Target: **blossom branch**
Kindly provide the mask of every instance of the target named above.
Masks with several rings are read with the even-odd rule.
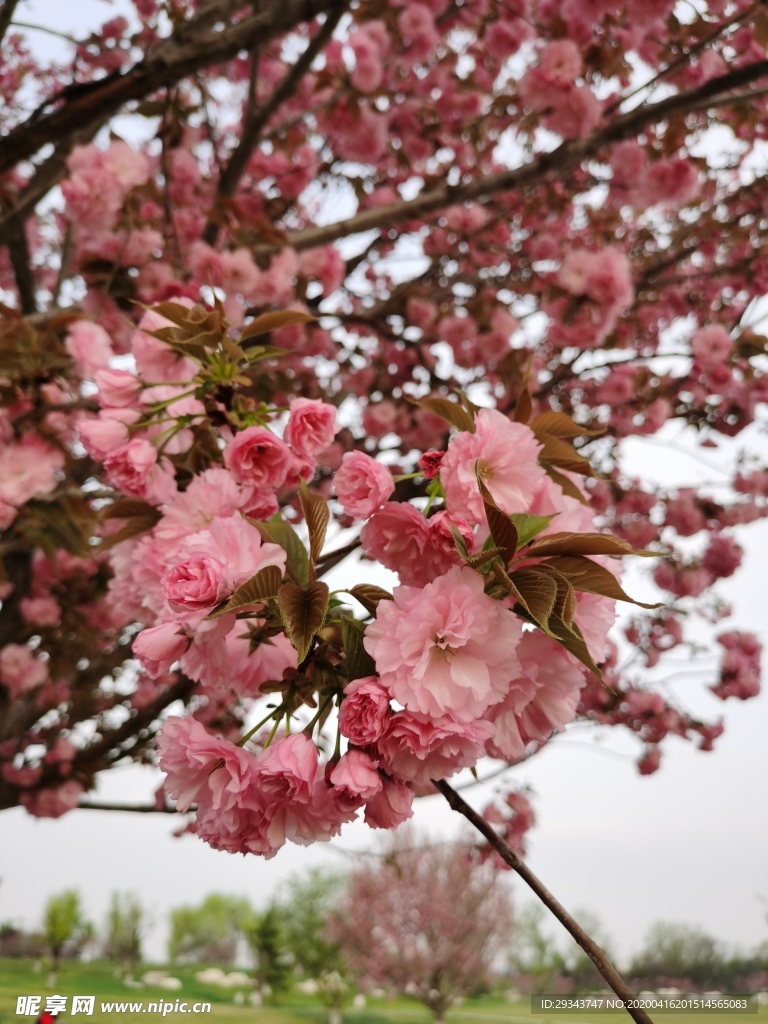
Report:
[[[569,913],[483,817],[477,812],[444,780],[437,781],[433,780],[433,784],[443,795],[453,810],[458,811],[484,836],[506,864],[510,866],[526,883],[561,923],[590,958],[601,975],[617,995],[626,1002],[628,1012],[638,1024],[652,1024],[651,1019],[644,1011],[632,1005],[635,996],[612,965],[606,954]]]
[[[634,137],[648,126],[661,122],[676,113],[695,111],[742,101],[749,97],[749,93],[733,93],[734,89],[768,76],[768,59],[753,63],[712,79],[697,89],[676,94],[651,104],[641,105],[584,139],[567,140],[555,149],[517,168],[479,177],[469,183],[458,185],[444,185],[423,191],[418,197],[368,209],[346,220],[310,228],[288,234],[286,244],[298,251],[320,246],[354,234],[388,227],[403,221],[421,217],[444,207],[472,200],[484,202],[497,192],[516,190],[535,183],[539,184],[556,172],[561,173],[594,156],[607,145]],[[271,251],[275,246],[264,246],[264,251]]]

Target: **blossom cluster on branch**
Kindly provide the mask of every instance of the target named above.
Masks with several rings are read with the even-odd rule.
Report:
[[[100,772],[128,758],[153,764],[156,733],[176,805],[197,808],[196,830],[215,847],[272,854],[283,842],[325,839],[361,810],[373,827],[390,827],[410,814],[412,796],[487,756],[514,765],[576,718],[628,729],[642,741],[641,772],[656,770],[665,736],[695,737],[706,751],[723,728],[674,707],[648,683],[671,649],[695,649],[694,614],[715,624],[730,613],[711,588],[738,570],[743,550],[733,532],[768,512],[768,470],[748,448],[717,486],[662,487],[623,470],[624,439],[663,436],[673,422],[710,450],[761,421],[768,393],[758,302],[766,289],[764,181],[752,168],[765,134],[766,12],[744,0],[715,0],[683,12],[670,0],[634,5],[605,0],[346,4],[333,0],[248,6],[135,0],[135,18],[116,17],[76,43],[70,60],[45,65],[35,59],[32,34],[0,16],[3,152],[0,156],[0,559],[0,804],[54,817],[76,806]],[[705,679],[717,697],[747,699],[760,690],[760,642],[735,626],[720,634],[721,670]],[[621,590],[619,555],[653,551],[652,574],[665,606],[642,605],[619,638],[608,638]],[[356,581],[331,594],[322,577],[355,551],[400,575],[394,594]],[[707,143],[714,130],[732,155],[726,164]],[[329,523],[340,546],[325,550]]]

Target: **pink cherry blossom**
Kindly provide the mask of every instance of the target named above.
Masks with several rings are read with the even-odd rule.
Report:
[[[92,377],[96,371],[107,367],[114,354],[111,341],[106,331],[99,325],[86,320],[79,320],[69,326],[65,342],[66,349],[75,361],[81,374],[85,377]]]
[[[537,460],[540,446],[530,428],[523,424],[512,421],[496,410],[481,409],[476,416],[476,430],[474,434],[462,431],[452,438],[440,469],[440,479],[445,491],[449,511],[474,523],[485,523],[484,509],[477,482],[478,471],[495,502],[502,511],[509,513],[526,511],[538,484],[545,474]]]
[[[77,807],[81,797],[85,791],[81,783],[73,779],[69,779],[58,786],[46,788],[27,793],[22,793],[21,802],[28,812],[34,816],[48,818],[58,818]]]
[[[374,797],[382,788],[382,778],[377,769],[377,762],[368,754],[359,750],[351,749],[339,759],[330,775],[330,783],[347,797],[353,799],[359,799],[361,803]]]
[[[480,717],[489,706],[503,699],[510,680],[520,671],[516,651],[523,629],[516,616],[484,593],[482,576],[468,568],[458,567],[421,589],[403,586],[394,589],[394,600],[379,603],[376,620],[366,629],[364,646],[374,659],[383,684],[394,698],[409,710],[437,717],[449,714],[461,721],[470,721]]]
[[[7,643],[0,651],[0,681],[8,690],[12,698],[25,694],[45,683],[49,676],[47,664],[35,657],[27,646],[14,643]]]
[[[448,716],[435,717],[404,710],[393,715],[389,729],[375,746],[382,760],[382,766],[390,773],[404,780],[422,784],[450,777],[461,769],[474,766],[485,753],[485,744],[493,734],[493,726],[483,721],[459,722]]]
[[[339,428],[336,424],[336,408],[319,400],[296,398],[292,403],[283,438],[296,452],[313,458],[330,445]]]
[[[189,645],[189,640],[178,623],[169,622],[142,630],[133,641],[133,651],[146,673],[152,678],[156,678],[170,671],[171,667],[182,655]]]
[[[347,514],[356,519],[365,519],[372,515],[392,494],[395,486],[391,474],[384,466],[361,451],[346,452],[334,481],[338,499]]]
[[[343,700],[339,709],[339,728],[342,734],[355,744],[363,747],[375,743],[387,729],[391,715],[389,694],[377,677],[365,677],[349,683],[345,688]]]
[[[111,452],[104,460],[104,466],[109,478],[113,485],[128,495],[140,497],[154,504],[169,502],[176,494],[175,472],[171,463],[165,459],[158,460],[157,450],[149,441],[139,438],[134,438],[125,445]]]
[[[164,579],[165,593],[169,604],[175,611],[196,613],[209,611],[230,593],[224,578],[225,565],[217,559],[203,553],[194,555],[170,569]]]
[[[382,780],[382,790],[367,801],[364,820],[369,827],[387,829],[395,828],[413,815],[412,807],[414,796],[413,790],[403,781],[395,779],[390,779],[385,776]]]
[[[56,488],[58,481],[56,473],[65,465],[63,452],[49,444],[36,434],[25,434],[20,441],[9,444],[0,450],[0,500],[12,506],[21,506],[33,498],[49,494]]]
[[[224,450],[224,462],[238,483],[260,487],[279,488],[284,484],[294,469],[294,458],[287,445],[270,431],[262,427],[250,427],[238,433]]]

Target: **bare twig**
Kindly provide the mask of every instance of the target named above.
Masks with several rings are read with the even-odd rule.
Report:
[[[175,807],[150,805],[125,805],[102,802],[88,801],[78,805],[78,810],[95,810],[104,811],[127,812],[146,814],[152,813],[175,814],[181,813]]]
[[[478,813],[446,782],[433,780],[433,784],[443,795],[453,810],[458,811],[482,834],[501,857],[526,883],[561,923],[590,958],[610,987],[626,1004],[627,1011],[638,1024],[652,1024],[651,1018],[641,1009],[634,1006],[636,998],[610,962],[605,952],[584,930],[486,820]]]
[[[315,58],[330,40],[346,8],[346,2],[327,15],[324,22],[309,42],[306,48],[266,102],[261,106],[256,105],[255,74],[257,51],[252,56],[252,67],[246,116],[240,140],[219,180],[214,208],[214,217],[222,201],[233,196],[259,138],[263,128],[283,103],[294,94],[301,80],[309,70]],[[214,245],[221,227],[216,220],[210,219],[206,225],[202,237],[207,244]]]

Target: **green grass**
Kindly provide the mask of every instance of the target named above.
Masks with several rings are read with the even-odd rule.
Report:
[[[144,1016],[149,1022],[164,1019],[161,1014],[102,1013],[100,1002],[174,1002],[177,998],[189,1002],[211,1002],[212,1011],[204,1014],[168,1014],[167,1018],[178,1024],[185,1020],[199,1020],[201,1024],[325,1024],[328,1012],[318,999],[295,992],[281,996],[274,1004],[263,1008],[234,1005],[234,991],[202,984],[194,978],[201,966],[166,968],[182,981],[182,990],[174,992],[154,987],[128,989],[115,977],[113,967],[103,962],[85,963],[65,962],[59,974],[55,994],[68,996],[68,1011],[73,995],[92,995],[96,997],[94,1015],[77,1014],[74,1018],[67,1012],[63,1019],[74,1024],[138,1024]],[[448,1024],[596,1024],[632,1024],[627,1013],[549,1015],[531,1014],[529,1000],[513,1003],[492,996],[465,1001],[448,1014]],[[16,998],[21,995],[38,995],[42,997],[53,993],[46,988],[47,972],[34,973],[32,960],[0,960],[0,1024],[33,1024],[36,1017],[16,1016]],[[344,1024],[431,1024],[429,1011],[412,1000],[399,998],[391,1000],[369,1000],[365,1009],[344,1011]],[[759,1014],[677,1015],[659,1015],[656,1020],[663,1024],[752,1024],[768,1024],[768,1008],[761,1008]],[[137,973],[139,977],[154,966],[144,964]]]

